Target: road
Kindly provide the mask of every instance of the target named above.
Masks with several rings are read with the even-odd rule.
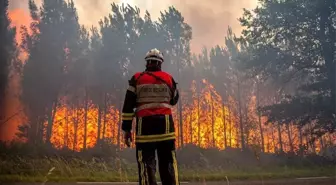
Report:
[[[300,178],[296,179],[280,180],[255,181],[237,181],[229,182],[225,181],[217,182],[182,182],[181,185],[235,185],[336,185],[336,178],[318,177],[319,178],[313,177],[315,178]],[[90,182],[58,183],[48,183],[48,182],[44,184],[47,185],[138,185],[138,183],[136,182],[120,182]],[[41,185],[44,183],[1,183],[0,181],[0,185],[33,185]]]

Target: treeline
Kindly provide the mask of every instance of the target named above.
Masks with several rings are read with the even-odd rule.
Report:
[[[172,6],[162,13],[157,22],[153,21],[148,11],[142,18],[139,8],[126,5],[111,4],[111,13],[99,21],[99,26],[88,28],[79,23],[74,1],[54,0],[44,0],[42,6],[38,8],[33,0],[29,0],[29,8],[32,21],[29,27],[22,27],[20,31],[22,35],[21,45],[11,50],[16,43],[12,34],[15,29],[10,28],[8,17],[1,19],[2,30],[6,33],[0,35],[9,41],[1,43],[1,47],[6,49],[5,55],[1,61],[7,66],[13,61],[17,61],[17,54],[19,50],[27,55],[27,59],[13,69],[21,78],[21,92],[20,96],[28,122],[22,123],[18,130],[18,137],[30,143],[39,144],[43,143],[58,148],[69,148],[77,151],[100,145],[104,141],[123,147],[120,125],[120,112],[127,87],[127,81],[135,72],[144,70],[144,55],[150,48],[157,48],[164,53],[165,61],[163,68],[174,76],[178,82],[182,97],[174,113],[178,137],[177,144],[182,147],[189,142],[205,148],[213,147],[222,148],[232,147],[245,149],[252,148],[265,152],[315,152],[335,144],[335,78],[335,28],[335,3],[329,0],[309,2],[303,1],[261,1],[259,7],[250,12],[246,10],[240,21],[244,29],[242,37],[237,38],[229,27],[222,44],[209,49],[204,48],[201,54],[193,54],[190,49],[190,42],[192,38],[192,27],[185,22],[182,14]],[[4,3],[6,11],[8,5]]]

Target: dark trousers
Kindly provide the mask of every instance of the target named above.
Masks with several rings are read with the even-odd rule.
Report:
[[[156,172],[156,153],[157,151],[160,178],[163,185],[177,185],[179,184],[177,164],[175,148],[175,140],[164,141],[147,143],[136,143],[136,154],[138,166],[139,180],[139,185],[157,185],[155,176]]]

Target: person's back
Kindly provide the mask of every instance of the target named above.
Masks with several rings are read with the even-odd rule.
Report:
[[[161,71],[161,65],[163,61],[163,56],[156,48],[147,53],[146,59],[146,71],[134,74],[129,82],[129,87],[126,94],[123,110],[123,118],[122,129],[125,133],[125,141],[128,146],[130,145],[129,140],[131,137],[132,119],[134,115],[133,109],[136,108],[135,114],[136,120],[136,153],[139,171],[139,184],[143,185],[148,184],[156,184],[155,175],[156,168],[155,151],[157,150],[159,165],[159,169],[161,180],[163,185],[167,185],[178,184],[178,177],[175,147],[175,131],[171,108],[177,103],[179,97],[178,92],[176,87],[176,83],[171,75],[165,72]]]

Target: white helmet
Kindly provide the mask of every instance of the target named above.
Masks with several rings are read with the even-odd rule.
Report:
[[[161,63],[164,61],[163,56],[163,55],[158,49],[154,48],[147,52],[145,59],[147,61],[152,60],[159,61]]]

